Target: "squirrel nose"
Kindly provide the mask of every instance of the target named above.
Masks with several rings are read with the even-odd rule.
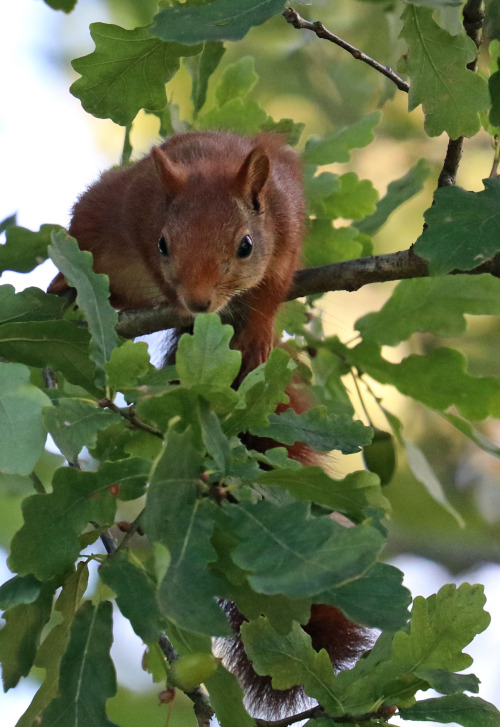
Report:
[[[185,303],[188,309],[192,313],[203,313],[208,311],[211,304],[211,300],[209,299],[195,300],[197,299],[185,299]]]

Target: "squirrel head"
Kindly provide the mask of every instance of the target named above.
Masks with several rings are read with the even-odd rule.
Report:
[[[179,310],[193,314],[220,311],[236,296],[259,284],[265,276],[274,245],[272,229],[266,214],[266,193],[271,171],[270,160],[265,150],[257,146],[241,161],[199,159],[195,169],[171,159],[157,146],[152,151],[155,168],[165,196],[165,211],[162,229],[158,231],[158,265],[166,282],[176,293]]]

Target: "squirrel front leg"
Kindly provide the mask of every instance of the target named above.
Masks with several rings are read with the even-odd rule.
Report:
[[[261,364],[266,362],[276,342],[275,325],[275,318],[280,305],[286,299],[293,274],[293,270],[288,271],[288,275],[282,268],[282,275],[277,279],[265,281],[245,294],[245,324],[241,330],[236,329],[231,345],[242,352],[242,365],[236,382],[240,383],[247,374]]]

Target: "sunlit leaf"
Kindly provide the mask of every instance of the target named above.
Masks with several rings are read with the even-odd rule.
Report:
[[[477,50],[473,40],[466,35],[464,31],[457,35],[452,36],[434,21],[432,9],[406,4],[402,17],[404,24],[401,34],[408,43],[408,71],[410,76],[409,111],[421,104],[425,115],[425,129],[430,136],[437,136],[446,131],[453,140],[462,135],[474,136],[480,129],[479,113],[489,107],[489,97],[487,84],[484,78],[466,67],[476,58]]]
[[[179,69],[181,56],[189,56],[200,52],[202,48],[184,46],[174,43],[165,43],[152,35],[147,27],[127,30],[116,25],[101,23],[92,23],[89,28],[96,47],[90,55],[72,61],[73,69],[83,77],[73,83],[70,90],[73,95],[80,99],[85,110],[98,118],[110,118],[116,123],[124,126],[132,122],[141,108],[158,112],[165,107],[167,102],[165,85]]]
[[[381,345],[395,345],[409,338],[414,332],[428,332],[441,337],[458,336],[466,331],[466,315],[500,315],[500,280],[488,274],[441,277],[421,278],[400,281],[391,296],[380,310],[366,315],[356,321],[355,326],[360,332],[364,340],[374,341]]]

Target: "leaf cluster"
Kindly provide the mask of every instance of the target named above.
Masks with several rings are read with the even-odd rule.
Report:
[[[221,727],[256,725],[244,706],[236,678],[211,656],[211,638],[232,635],[220,601],[233,601],[246,619],[241,636],[257,673],[270,677],[276,690],[299,685],[318,705],[307,723],[312,727],[363,721],[372,724],[386,723],[397,709],[404,719],[499,725],[497,709],[476,696],[478,679],[461,673],[472,661],[462,650],[488,623],[481,586],[446,586],[426,600],[417,596],[409,613],[410,596],[397,569],[382,562],[391,507],[383,486],[393,481],[398,451],[438,504],[462,522],[417,444],[407,440],[402,423],[373,391],[373,381],[390,386],[441,416],[483,450],[498,457],[499,450],[474,429],[472,422],[500,416],[500,378],[470,373],[464,353],[436,341],[464,334],[468,316],[498,316],[499,280],[488,274],[466,275],[498,253],[498,180],[491,177],[477,194],[453,186],[437,189],[414,252],[428,261],[429,277],[401,281],[383,307],[358,319],[354,342],[325,335],[316,296],[282,306],[276,333],[289,339],[235,389],[241,354],[230,348],[232,329],[215,315],[201,315],[179,342],[175,367],[153,368],[145,342],[124,341],[116,334],[117,313],[110,307],[107,277],[93,273],[91,258],[58,226],[44,225],[35,233],[4,220],[5,244],[0,247],[0,268],[26,273],[49,256],[77,291],[76,306],[32,287],[19,293],[9,285],[0,286],[0,484],[16,476],[30,492],[22,503],[22,523],[12,540],[8,564],[15,576],[0,588],[5,624],[0,632],[0,657],[4,689],[14,688],[34,667],[43,670],[42,685],[18,725],[112,725],[106,706],[117,690],[112,657],[112,600],[145,645],[144,665],[154,679],[190,694],[200,725],[205,705],[194,687],[203,681]],[[72,63],[79,76],[70,89],[89,113],[126,127],[123,160],[130,156],[130,126],[141,109],[157,115],[162,135],[185,129],[226,129],[245,134],[277,130],[297,145],[305,125],[290,119],[274,120],[253,96],[258,79],[253,59],[246,55],[220,68],[228,41],[237,41],[285,8],[278,0],[161,2],[149,25],[130,30],[104,22],[90,25],[96,50]],[[308,265],[321,266],[373,255],[373,238],[393,212],[422,189],[431,171],[422,159],[390,185],[381,200],[373,183],[337,166],[349,162],[352,151],[372,144],[382,113],[377,110],[329,134],[307,138],[302,153],[309,219],[304,254]],[[499,116],[498,61],[488,82],[471,68],[477,49],[465,31],[451,32],[435,12],[438,0],[406,3],[397,21],[406,50],[401,67],[410,78],[409,109],[422,105],[427,135],[473,136],[482,125],[495,136]],[[315,652],[304,629],[313,603],[338,607],[351,621],[381,633],[372,649],[356,664],[336,675],[325,651]],[[191,78],[191,111],[182,122],[169,96],[169,83],[183,64]],[[333,477],[326,454],[334,449],[340,459],[364,451],[365,469]],[[48,433],[65,459],[49,477],[38,474]],[[430,350],[388,357],[385,348],[406,344],[422,333],[433,338]],[[295,389],[310,398],[309,410],[301,414],[286,406]],[[87,591],[90,566],[97,565],[100,585],[94,594]],[[362,399],[367,424],[355,418],[353,400]],[[70,12],[76,1],[47,2],[52,8]],[[417,692],[431,688],[441,696],[416,702]],[[377,408],[377,424],[368,409]]]

